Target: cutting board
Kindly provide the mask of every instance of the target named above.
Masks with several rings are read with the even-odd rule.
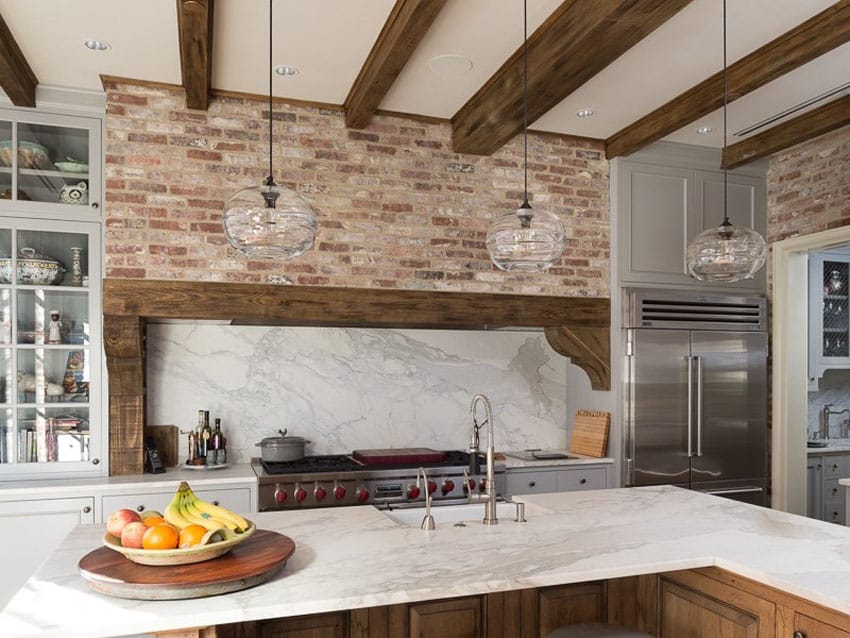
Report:
[[[606,456],[610,421],[610,412],[598,411],[579,410],[576,414],[569,451],[574,454],[600,458]]]
[[[379,449],[357,450],[353,451],[352,456],[357,460],[366,465],[382,466],[429,463],[438,463],[444,461],[446,453],[428,448],[391,448],[389,449]]]
[[[135,563],[107,547],[101,547],[86,554],[79,562],[80,573],[92,589],[114,597],[147,600],[170,600],[205,597],[246,589],[270,580],[284,565],[295,549],[295,542],[288,537],[273,531],[257,530],[254,534],[225,555],[203,562],[185,565],[163,566],[148,566]]]

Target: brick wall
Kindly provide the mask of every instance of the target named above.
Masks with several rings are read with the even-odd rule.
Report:
[[[768,192],[768,242],[772,243],[796,235],[804,235],[850,224],[850,127],[846,127],[835,132],[827,134],[773,155],[770,160],[767,180]]]
[[[484,242],[489,219],[522,203],[522,145],[519,136],[490,158],[452,153],[450,125],[379,115],[365,131],[346,130],[340,111],[281,103],[275,105],[274,163],[276,181],[298,191],[312,203],[319,223],[315,250],[289,262],[247,260],[229,247],[222,229],[221,214],[226,200],[240,189],[259,184],[268,172],[267,107],[265,101],[227,97],[213,98],[207,112],[186,110],[183,90],[120,83],[107,84],[106,165],[106,273],[109,277],[279,283],[286,277],[298,285],[406,288],[607,297],[609,293],[609,236],[608,163],[601,143],[550,135],[529,136],[529,180],[533,206],[555,211],[565,224],[569,240],[563,261],[546,274],[505,274],[491,265]]]

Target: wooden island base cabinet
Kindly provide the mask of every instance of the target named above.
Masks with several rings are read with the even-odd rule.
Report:
[[[643,631],[659,638],[850,638],[850,617],[779,590],[716,568],[706,568],[558,586],[335,612],[305,616],[239,623],[156,634],[161,638],[545,638],[554,629],[565,625],[592,622],[616,624]]]

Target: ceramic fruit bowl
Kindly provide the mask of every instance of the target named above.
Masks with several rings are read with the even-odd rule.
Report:
[[[240,534],[224,529],[216,531],[222,540],[211,540],[206,544],[202,544],[183,549],[167,549],[151,550],[122,547],[118,538],[108,533],[104,534],[103,543],[108,548],[120,553],[133,562],[144,565],[155,566],[170,566],[197,563],[213,559],[223,555],[250,537],[256,529],[255,523],[249,521],[250,525],[244,532]]]

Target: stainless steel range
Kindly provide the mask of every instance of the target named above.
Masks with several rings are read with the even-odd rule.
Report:
[[[427,456],[399,455],[382,457],[378,455],[337,455],[307,456],[300,460],[280,463],[270,463],[255,459],[252,464],[258,476],[259,510],[264,511],[369,504],[381,506],[411,506],[424,504],[425,486],[416,487],[416,474],[419,467],[425,468],[428,479],[427,488],[435,502],[465,501],[468,489],[483,491],[484,456],[460,451],[446,451]],[[499,492],[503,492],[504,465],[496,464],[496,485]],[[469,487],[464,486],[464,469],[469,477]]]

